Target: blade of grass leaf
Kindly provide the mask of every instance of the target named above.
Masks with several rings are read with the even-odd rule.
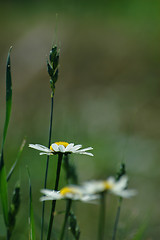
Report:
[[[3,150],[4,144],[5,142],[7,131],[9,123],[11,111],[12,99],[12,87],[11,72],[10,55],[10,54],[12,47],[10,47],[8,54],[7,60],[6,71],[6,115],[4,127],[3,133],[2,148],[2,152]]]
[[[29,170],[27,167],[28,172],[29,182],[29,240],[33,240],[37,239],[35,237],[35,231],[34,216],[33,211],[32,196],[32,192],[31,183]]]
[[[11,111],[12,99],[12,88],[11,73],[10,56],[11,48],[10,48],[8,53],[6,71],[6,115],[4,127],[3,131],[3,135],[1,151],[0,166],[0,195],[2,206],[3,211],[4,219],[6,226],[8,225],[8,196],[7,187],[6,172],[4,163],[3,150],[7,132],[10,116]]]
[[[14,170],[18,162],[23,151],[24,147],[26,143],[26,139],[23,139],[22,143],[18,152],[17,157],[9,172],[7,176],[7,181],[9,181],[10,177],[11,177]]]
[[[147,230],[148,224],[148,220],[145,220],[140,226],[136,234],[135,235],[132,240],[140,240],[144,239],[144,235],[146,228]]]
[[[12,199],[9,209],[9,224],[7,230],[7,235],[8,239],[10,239],[12,235],[12,233],[15,227],[17,214],[19,210],[20,206],[20,201],[21,203],[20,196],[20,182],[17,182],[17,183],[15,187],[13,192]]]
[[[74,213],[72,212],[74,211],[71,211],[69,217],[69,228],[72,233],[74,237],[74,239],[79,240],[80,236],[80,229],[77,222],[77,219]]]
[[[7,187],[6,172],[4,165],[0,168],[0,195],[2,207],[3,213],[5,224],[7,227],[8,225],[8,193],[7,189],[8,189]],[[1,157],[2,157],[3,160],[3,152]]]

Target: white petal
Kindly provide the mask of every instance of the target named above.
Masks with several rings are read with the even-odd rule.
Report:
[[[122,176],[118,181],[114,183],[113,189],[116,191],[120,191],[124,190],[127,186],[128,178],[127,176]]]
[[[65,147],[63,145],[59,145],[59,151],[63,153],[65,152]]]
[[[55,143],[54,142],[51,146],[55,152],[58,152],[59,150],[59,146]]]
[[[116,183],[116,181],[114,177],[110,177],[107,179],[107,183],[110,185],[115,185]]]
[[[133,189],[129,190],[117,191],[112,190],[114,191],[111,191],[112,193],[121,197],[125,198],[129,198],[136,195],[137,193],[137,191],[135,190],[131,190]]]
[[[29,144],[29,147],[34,148],[34,149],[46,152],[53,152],[53,151],[46,147],[42,145],[38,144]]]
[[[93,148],[92,147],[88,147],[88,148],[83,149],[80,151],[86,151],[93,150]]]
[[[84,195],[81,199],[81,201],[91,203],[97,204],[99,202],[95,201],[95,200],[99,199],[101,197],[97,194],[93,194],[95,195]]]
[[[73,152],[78,150],[83,146],[81,145],[75,145],[72,149]]]
[[[103,181],[92,181],[84,183],[84,185],[83,185],[86,192],[86,194],[93,194],[101,192],[105,191],[104,190],[104,186]]]
[[[66,198],[74,200],[79,200],[80,199],[80,195],[78,194],[68,193],[65,195],[65,199]]]
[[[73,148],[74,144],[72,143],[71,143],[66,147],[65,152],[68,152]]]
[[[91,153],[81,151],[83,150],[77,150],[79,151],[75,151],[74,153],[87,155],[91,156],[95,156]]]
[[[86,152],[82,153],[83,154],[91,156],[95,156],[91,153]]]
[[[41,152],[40,155],[53,155],[53,152],[49,153],[45,152]]]
[[[40,201],[53,200],[52,197],[46,196],[42,196],[40,199]],[[56,200],[57,200],[57,199],[56,198]]]
[[[60,191],[56,191],[52,190],[54,191],[46,189],[42,189],[41,192],[43,194],[47,196],[45,196],[41,197],[46,199],[44,200],[55,200],[62,199],[63,198],[59,192]]]
[[[48,196],[51,196],[52,195],[54,191],[52,190],[45,189],[41,189],[40,191],[43,195],[44,194]]]

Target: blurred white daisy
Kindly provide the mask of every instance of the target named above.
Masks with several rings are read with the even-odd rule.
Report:
[[[114,194],[124,198],[128,198],[133,196],[137,194],[137,191],[135,190],[126,189],[127,187],[128,177],[126,176],[122,176],[117,182],[114,177],[110,177],[106,180],[102,181],[92,181],[84,183],[83,186],[86,192],[86,193],[91,194],[97,194],[103,192],[108,191]]]
[[[50,147],[50,149],[42,145],[38,144],[29,144],[29,147],[33,148],[37,150],[41,151],[40,155],[46,154],[47,155],[54,155],[60,153],[64,153],[62,154],[69,153],[84,154],[86,155],[93,156],[93,154],[86,151],[92,150],[94,148],[90,147],[84,149],[80,149],[82,148],[82,145],[74,145],[74,143],[60,142],[54,142]]]
[[[50,190],[46,189],[42,189],[41,192],[42,193],[45,195],[40,198],[40,201],[53,200],[69,199],[74,200],[79,200],[85,202],[91,202],[99,198],[99,196],[94,194],[86,194],[86,193],[83,188],[84,187],[74,186],[68,186],[63,188],[59,191]]]

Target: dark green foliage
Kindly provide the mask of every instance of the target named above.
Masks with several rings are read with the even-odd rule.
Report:
[[[0,197],[2,205],[3,215],[7,231],[7,239],[10,239],[13,230],[16,222],[16,215],[17,215],[20,204],[20,186],[21,185],[17,184],[14,190],[10,207],[8,205],[8,186],[7,182],[10,178],[14,170],[20,156],[23,150],[25,144],[25,140],[24,140],[18,153],[18,156],[9,173],[7,177],[6,172],[4,161],[4,153],[3,151],[5,142],[10,118],[12,102],[12,88],[11,73],[10,54],[11,48],[10,48],[7,59],[6,70],[6,116],[4,126],[2,144],[1,152],[0,167]]]
[[[4,220],[6,226],[8,226],[8,192],[7,187],[6,172],[4,164],[0,170],[0,195],[2,207]]]
[[[3,150],[7,133],[8,126],[10,118],[11,109],[12,101],[12,87],[11,74],[10,55],[11,48],[10,48],[7,59],[6,70],[6,115],[3,132],[2,146],[1,150],[0,165],[0,195],[2,206],[3,213],[5,224],[7,227],[8,225],[8,199],[7,184],[7,180],[5,167],[4,162],[4,157]]]
[[[54,46],[50,52],[49,58],[50,62],[48,60],[47,63],[48,73],[50,77],[50,84],[52,91],[52,95],[54,95],[55,88],[55,84],[58,79],[58,73],[59,57],[59,50],[57,50],[57,46]]]
[[[51,78],[53,74],[53,69],[49,62],[47,60],[48,73],[50,76]]]
[[[55,62],[54,61],[57,55],[57,46],[53,46],[51,51],[50,52],[49,58],[51,62]]]
[[[76,240],[78,240],[80,237],[80,231],[77,221],[77,219],[73,212],[70,212],[69,219],[69,228],[73,235]]]
[[[11,110],[12,100],[12,87],[11,72],[10,55],[11,48],[10,48],[7,59],[6,70],[6,115],[4,127],[3,133],[2,150],[3,152],[3,149],[6,137],[8,127],[9,123]],[[3,160],[2,159],[2,153],[1,156],[1,162],[0,166],[1,165]]]
[[[117,171],[116,180],[118,181],[122,176],[126,174],[126,168],[124,163],[122,163],[118,172]]]
[[[67,184],[78,184],[78,176],[77,174],[75,165],[71,164],[69,160],[69,155],[67,154],[65,155],[64,156],[63,167],[64,167],[66,175],[66,178]]]
[[[10,237],[14,228],[16,221],[16,216],[18,212],[20,205],[20,184],[18,183],[15,188],[13,193],[12,200],[9,211],[9,217],[8,232],[9,237]]]

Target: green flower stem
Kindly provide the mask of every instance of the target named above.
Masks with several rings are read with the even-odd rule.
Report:
[[[61,232],[60,239],[61,240],[63,240],[66,228],[67,224],[67,222],[70,212],[72,201],[71,199],[68,199],[66,203],[66,211],[64,220]]]
[[[119,220],[121,207],[122,202],[122,198],[120,196],[117,210],[114,226],[113,231],[112,240],[115,240],[116,238],[116,234]]]
[[[54,100],[54,96],[52,93],[51,98],[51,104],[50,119],[49,135],[48,148],[50,148],[51,142],[52,125],[53,115],[53,106]],[[41,226],[41,240],[43,240],[44,223],[44,219],[45,205],[45,201],[43,201],[42,206],[42,211]],[[47,183],[48,170],[49,162],[49,155],[47,155],[46,169],[45,173],[44,188],[45,189],[46,189]]]
[[[64,164],[66,175],[66,181],[68,185],[69,183],[70,178],[69,173],[70,175],[69,168],[69,158],[68,154],[65,154],[64,157]]]
[[[11,234],[8,228],[7,230],[7,240],[10,240]]]
[[[105,209],[106,211],[105,207],[106,208],[105,206],[106,192],[102,192],[100,196],[100,212],[99,221],[98,236],[98,240],[103,240],[104,238],[105,221]]]
[[[47,240],[50,240],[52,228],[54,217],[55,210],[56,204],[56,200],[53,200],[52,202],[52,206],[51,211],[50,218],[48,231]],[[55,186],[54,190],[57,191],[58,189],[60,174],[61,166],[63,155],[64,154],[60,153],[58,155],[58,163],[57,168],[56,179]]]

